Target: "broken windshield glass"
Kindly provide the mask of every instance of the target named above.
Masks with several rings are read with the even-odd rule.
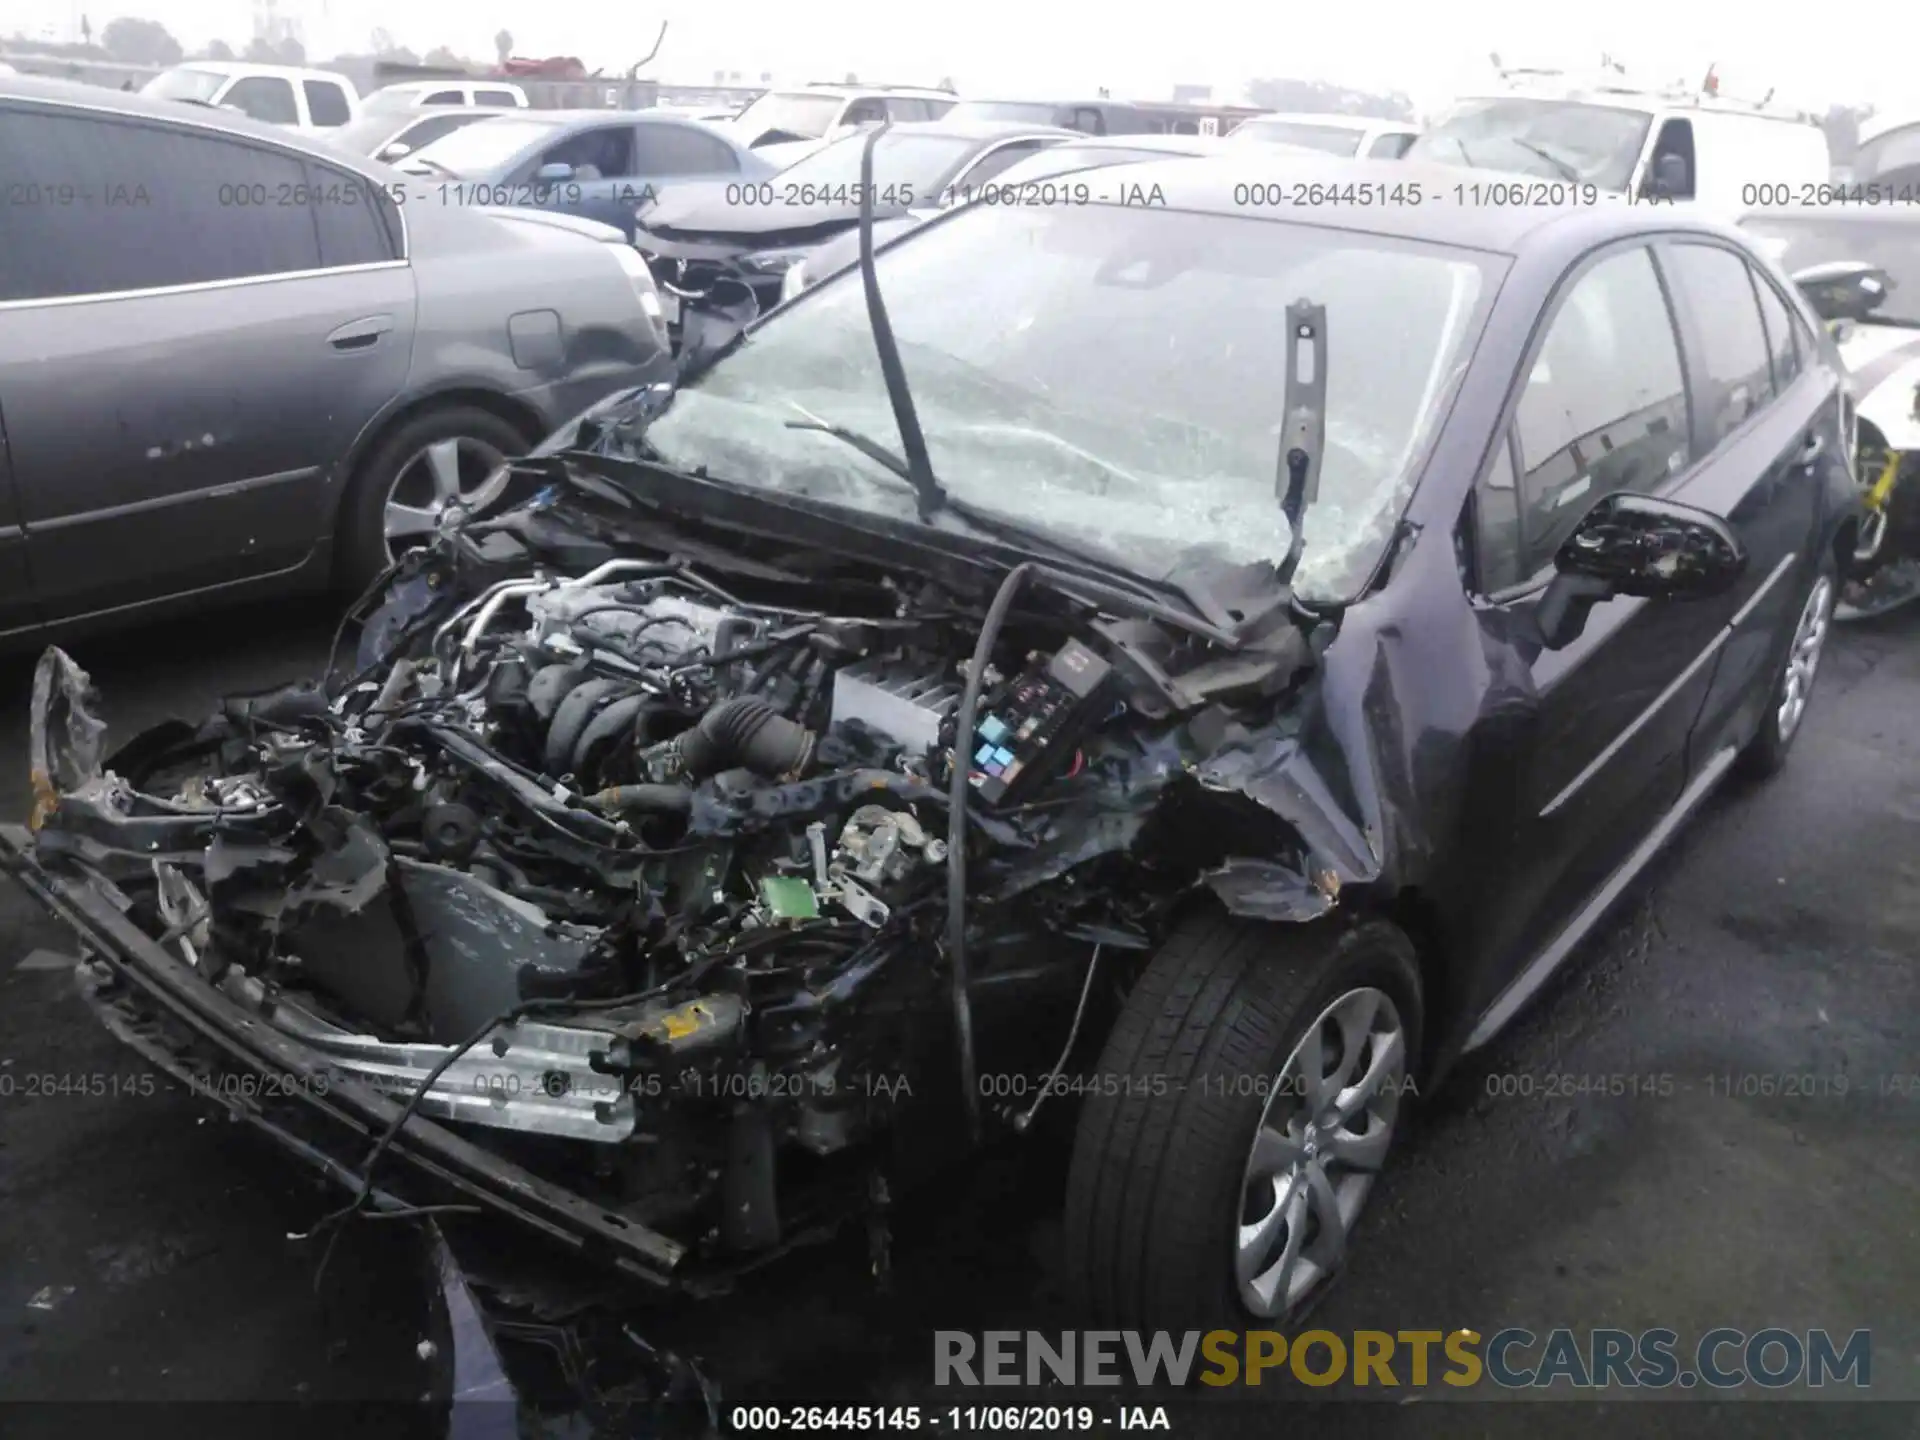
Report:
[[[1342,599],[1365,580],[1405,504],[1430,427],[1497,280],[1498,259],[1480,254],[1264,220],[1156,209],[975,207],[876,257],[880,279],[937,476],[957,499],[1106,547],[1151,579],[1187,566],[1280,561],[1290,538],[1275,492],[1286,358],[1285,306],[1304,294],[1327,306],[1329,334],[1327,440],[1318,497],[1305,522],[1306,553],[1295,583],[1303,595]],[[842,442],[789,422],[817,414],[892,444],[897,437],[856,271],[766,321],[737,351],[684,389],[647,435],[667,464],[901,519],[915,518],[914,496]],[[981,276],[992,277],[994,304],[980,304]]]

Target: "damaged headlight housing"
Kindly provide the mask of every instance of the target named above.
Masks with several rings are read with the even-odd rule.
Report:
[[[797,260],[787,268],[783,277],[780,295],[781,303],[789,301],[802,292],[808,286],[807,267],[804,257]]]
[[[784,249],[745,254],[739,257],[737,262],[743,269],[756,274],[768,276],[788,274],[805,260],[806,251],[797,249]]]

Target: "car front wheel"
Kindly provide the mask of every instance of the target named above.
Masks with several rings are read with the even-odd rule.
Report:
[[[1423,1017],[1420,980],[1412,945],[1396,927],[1381,921],[1301,929],[1250,922],[1209,911],[1172,932],[1131,993],[1109,1039],[1080,1119],[1069,1177],[1066,1222],[1069,1277],[1086,1309],[1104,1320],[1134,1329],[1239,1328],[1250,1319],[1284,1326],[1304,1313],[1340,1272],[1374,1182],[1406,1118]]]
[[[378,444],[359,469],[345,502],[338,576],[347,593],[357,594],[405,550],[432,543],[444,515],[455,507],[469,515],[483,510],[504,494],[506,461],[525,452],[530,442],[513,424],[490,412],[470,405],[450,405],[413,416]]]

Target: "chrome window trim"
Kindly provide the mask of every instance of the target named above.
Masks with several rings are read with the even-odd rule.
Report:
[[[89,293],[67,296],[42,297],[0,302],[0,313],[41,308],[51,308],[118,300],[168,296],[229,289],[268,283],[410,268],[408,260],[385,261],[239,277],[228,279],[140,289]]]

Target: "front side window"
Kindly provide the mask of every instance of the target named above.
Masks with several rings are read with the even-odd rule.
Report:
[[[1368,156],[1374,158],[1398,158],[1402,156],[1415,138],[1412,134],[1388,132],[1377,136],[1368,149]]]
[[[1525,381],[1516,412],[1516,431],[1520,450],[1518,579],[1529,578],[1550,564],[1554,552],[1596,500],[1615,491],[1656,492],[1689,464],[1688,411],[1679,350],[1666,300],[1649,251],[1638,246],[1601,260],[1575,281],[1553,319]]]
[[[633,126],[623,124],[576,132],[541,154],[534,168],[556,164],[571,166],[574,180],[587,181],[635,176],[635,142]]]
[[[1405,158],[1518,172],[1558,180],[1592,184],[1605,191],[1626,194],[1653,121],[1651,112],[1584,102],[1502,97],[1466,101],[1411,143]]]
[[[1102,545],[1139,571],[1161,577],[1183,564],[1270,562],[1285,555],[1290,535],[1275,492],[1288,338],[1279,316],[1304,294],[1328,310],[1328,439],[1296,584],[1303,594],[1343,598],[1364,585],[1393,531],[1505,262],[1488,255],[1248,217],[1144,208],[970,206],[886,248],[875,263],[937,475],[954,495],[1044,530]],[[739,349],[682,389],[647,436],[670,463],[747,485],[912,522],[915,499],[896,478],[853,449],[788,422],[815,417],[899,446],[859,278],[843,271],[751,331]],[[994,304],[981,305],[977,276],[993,275]]]
[[[43,299],[152,289],[311,270],[322,265],[316,221],[307,207],[278,203],[309,182],[300,157],[203,131],[56,110],[0,110],[0,174],[58,174],[70,188],[70,203],[0,206],[0,300]]]
[[[460,105],[466,103],[464,94],[458,89],[447,89],[428,93],[420,103],[424,105]]]
[[[292,125],[298,123],[298,112],[291,82],[279,77],[251,76],[237,80],[221,97],[221,104],[233,107],[256,119],[267,123]]]
[[[1770,363],[1767,340],[1749,268],[1742,256],[1715,246],[1683,242],[1667,250],[1673,282],[1688,297],[1704,352],[1699,358],[1706,380],[1705,392],[1696,399],[1707,429],[1705,443],[1710,449],[1736,430],[1771,399]]]

